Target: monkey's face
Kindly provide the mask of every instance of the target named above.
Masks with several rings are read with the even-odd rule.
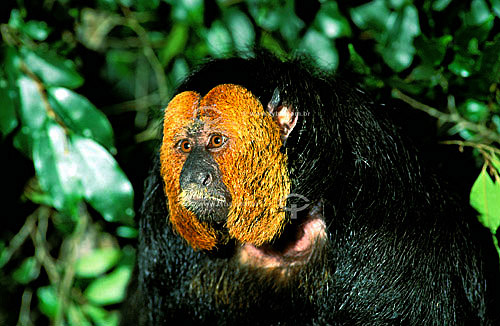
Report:
[[[288,176],[286,155],[280,151],[283,144],[283,133],[275,119],[251,92],[240,86],[224,84],[214,88],[204,96],[194,92],[183,92],[174,97],[165,111],[163,137],[161,152],[161,172],[164,180],[170,215],[170,220],[175,228],[194,248],[211,249],[222,241],[219,234],[226,234],[242,243],[248,243],[259,246],[271,240],[281,232],[285,219],[284,207],[290,191],[290,181]]]

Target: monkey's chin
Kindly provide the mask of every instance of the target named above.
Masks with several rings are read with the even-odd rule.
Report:
[[[285,268],[305,264],[311,259],[316,250],[321,250],[325,243],[327,236],[326,225],[322,217],[312,216],[310,215],[306,220],[292,227],[294,229],[282,240],[283,236],[278,239],[275,244],[270,244],[258,247],[248,243],[243,244],[239,251],[239,260],[242,264],[254,267],[265,268]]]

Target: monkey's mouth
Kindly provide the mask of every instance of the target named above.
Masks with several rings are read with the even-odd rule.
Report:
[[[194,213],[199,221],[214,224],[219,224],[224,223],[232,200],[221,191],[218,192],[214,191],[211,192],[207,191],[202,192],[200,191],[193,191],[190,189],[187,191],[183,191],[180,197],[182,205],[188,210]]]
[[[257,247],[249,243],[245,243],[240,247],[238,255],[240,263],[254,267],[267,268],[284,268],[304,264],[308,262],[317,250],[321,250],[326,241],[327,237],[326,225],[321,214],[317,213],[317,210],[313,209],[303,221],[296,221],[286,226],[281,236],[272,243]]]

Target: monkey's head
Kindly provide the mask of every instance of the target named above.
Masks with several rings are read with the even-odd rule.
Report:
[[[164,180],[171,222],[180,235],[186,239],[192,247],[209,250],[230,237],[242,243],[248,243],[259,246],[279,235],[285,223],[285,203],[291,187],[286,154],[282,149],[284,142],[295,125],[297,117],[291,107],[280,101],[279,90],[275,91],[269,103],[265,106],[248,90],[243,87],[231,84],[223,84],[215,87],[204,95],[189,91],[182,92],[172,99],[165,111],[162,146],[160,155],[162,176]]]

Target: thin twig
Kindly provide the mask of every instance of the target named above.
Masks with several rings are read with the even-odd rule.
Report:
[[[35,249],[35,257],[41,264],[44,268],[49,278],[51,284],[56,284],[60,281],[60,277],[54,258],[50,255],[49,250],[47,247],[46,235],[48,224],[48,218],[50,214],[49,208],[42,206],[40,208],[40,212],[37,217],[38,219],[38,227],[31,232],[31,236]]]
[[[75,274],[75,265],[77,257],[78,247],[81,243],[87,227],[89,218],[88,212],[86,210],[84,204],[81,207],[81,212],[75,229],[72,235],[63,242],[62,249],[63,256],[60,260],[64,265],[64,275],[58,289],[58,297],[60,303],[57,310],[53,325],[56,326],[64,326],[64,311],[67,309]]]
[[[138,36],[143,46],[143,51],[151,66],[155,75],[158,85],[159,94],[161,99],[164,100],[168,97],[168,90],[167,83],[163,67],[160,62],[154,51],[150,40],[145,29],[141,26],[134,13],[128,8],[124,6],[121,6],[123,12],[127,19],[127,26],[131,28]]]
[[[38,213],[39,213],[39,208],[26,218],[25,223],[19,231],[11,240],[8,247],[4,249],[2,255],[3,261],[2,265],[5,265],[11,258],[15,251],[19,249],[26,240],[30,234],[34,229]]]
[[[397,89],[393,89],[392,93],[394,97],[400,99],[416,109],[423,111],[432,116],[443,122],[451,122],[459,126],[464,129],[468,129],[476,132],[484,138],[492,142],[496,142],[500,144],[500,135],[484,126],[480,124],[473,123],[465,119],[458,114],[454,113],[450,114],[444,113],[434,108],[420,102],[406,95]]]

